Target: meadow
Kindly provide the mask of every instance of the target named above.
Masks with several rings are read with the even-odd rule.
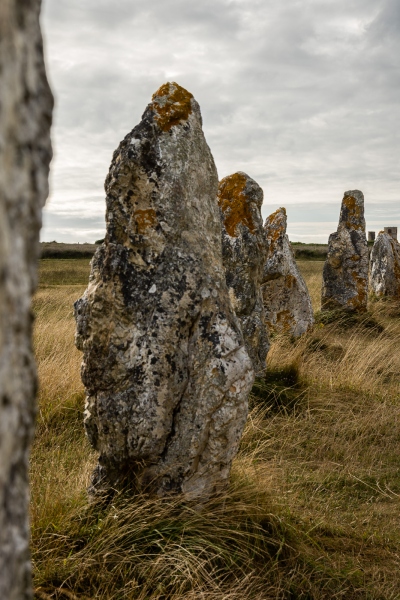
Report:
[[[398,600],[400,596],[400,385],[400,306],[392,302],[371,303],[368,313],[359,319],[319,313],[322,261],[298,261],[311,294],[317,318],[314,330],[296,341],[284,336],[274,336],[269,354],[267,378],[256,381],[250,401],[251,409],[238,456],[234,461],[230,487],[224,495],[209,501],[200,512],[178,498],[162,499],[120,494],[108,505],[88,505],[86,488],[97,457],[86,440],[82,426],[84,393],[79,374],[81,355],[74,347],[72,305],[85,289],[89,271],[89,259],[42,259],[40,266],[40,282],[33,306],[35,315],[34,346],[38,364],[39,384],[37,427],[31,458],[31,519],[35,599],[106,600],[203,600],[334,599]]]

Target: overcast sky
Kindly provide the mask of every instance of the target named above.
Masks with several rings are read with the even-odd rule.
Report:
[[[91,242],[104,236],[104,182],[115,147],[138,122],[151,96],[165,81],[175,81],[192,92],[201,107],[206,138],[214,156],[220,178],[239,170],[247,172],[264,188],[264,217],[282,205],[288,209],[288,234],[293,241],[326,242],[330,232],[336,230],[343,191],[360,188],[365,194],[367,229],[376,231],[387,225],[400,225],[400,75],[400,0],[43,0],[42,21],[49,79],[56,98],[53,132],[54,159],[52,164],[51,193],[45,212],[42,240]]]

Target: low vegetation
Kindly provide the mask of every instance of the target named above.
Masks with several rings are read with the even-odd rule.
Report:
[[[298,341],[279,335],[272,340],[266,379],[256,381],[251,399],[251,409],[241,448],[233,466],[231,486],[224,496],[215,498],[202,508],[183,504],[179,498],[159,499],[121,494],[109,505],[88,505],[85,491],[96,457],[86,441],[82,425],[84,394],[79,374],[81,355],[74,347],[72,303],[85,289],[89,267],[88,260],[41,260],[40,286],[33,305],[36,318],[34,340],[40,380],[37,432],[31,459],[31,514],[35,593],[36,599],[165,600],[342,599],[394,600],[400,598],[400,527],[399,523],[400,473],[400,386],[400,307],[390,302],[373,303],[365,319],[344,323],[334,315],[318,318],[314,330]],[[314,307],[318,316],[322,262],[299,262],[311,293]]]

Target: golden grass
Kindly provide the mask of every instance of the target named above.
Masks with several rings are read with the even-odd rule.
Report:
[[[211,500],[201,511],[181,503],[179,498],[164,500],[120,495],[108,506],[87,506],[85,490],[96,457],[84,437],[82,423],[83,391],[79,375],[80,354],[74,349],[72,304],[85,288],[80,284],[89,271],[87,261],[55,261],[42,261],[41,286],[35,298],[35,345],[40,380],[38,426],[31,461],[32,501],[32,548],[37,598],[122,599],[232,599],[400,599],[399,563],[400,549],[399,501],[400,495],[400,404],[399,399],[400,335],[399,306],[389,302],[371,305],[368,321],[317,324],[312,332],[295,342],[284,336],[275,337],[268,357],[269,369],[266,379],[255,385],[251,410],[238,455],[233,465],[231,485],[225,496]],[[319,309],[322,262],[304,262],[299,264],[311,292],[314,309]],[[60,279],[69,285],[55,285]]]

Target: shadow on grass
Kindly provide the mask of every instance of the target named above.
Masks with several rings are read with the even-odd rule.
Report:
[[[376,319],[370,312],[358,313],[339,309],[331,310],[319,311],[315,313],[315,321],[316,325],[328,325],[333,324],[341,330],[349,330],[356,327],[376,333],[382,333],[384,330],[384,326],[376,320]]]
[[[262,405],[274,414],[281,412],[286,414],[294,411],[303,398],[305,390],[300,380],[299,370],[296,364],[292,364],[281,368],[269,368],[263,378],[256,378],[250,397],[250,407]]]

